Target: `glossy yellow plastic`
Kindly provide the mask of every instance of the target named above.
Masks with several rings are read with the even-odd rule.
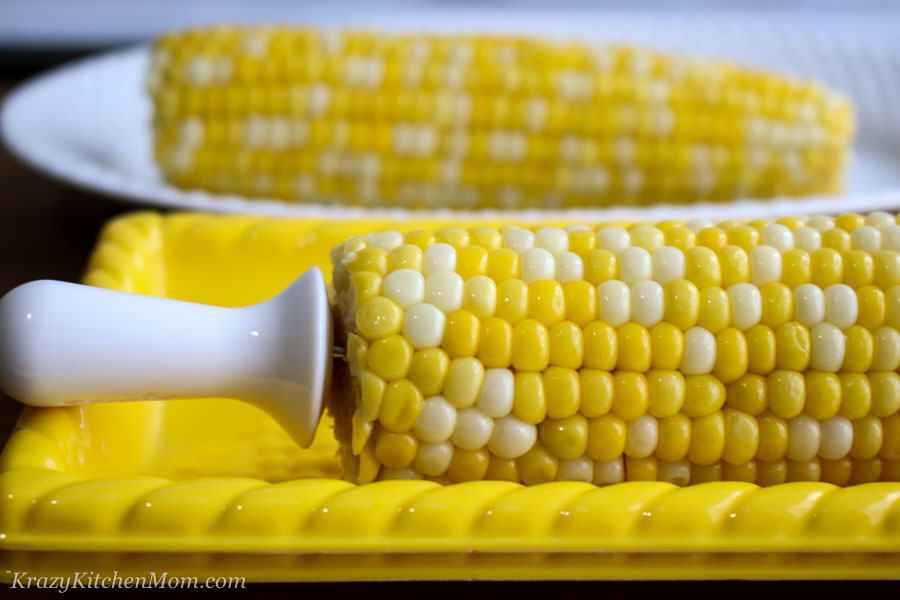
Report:
[[[600,488],[583,482],[551,482],[529,487],[505,481],[480,481],[449,486],[430,481],[388,481],[358,486],[341,481],[330,419],[324,420],[312,448],[299,450],[271,418],[250,404],[213,398],[170,402],[140,402],[60,408],[27,408],[0,458],[0,579],[9,582],[18,570],[37,576],[87,571],[124,576],[166,571],[173,576],[241,575],[249,581],[416,579],[900,578],[900,483],[876,482],[842,489],[828,483],[790,483],[762,489],[750,483],[714,481],[683,489],[664,482],[632,482]],[[393,222],[342,223],[188,214],[165,216],[139,212],[111,222],[102,233],[84,281],[92,285],[230,306],[247,305],[273,296],[313,264],[327,269],[329,248],[351,235],[397,227]],[[601,372],[580,386],[599,415],[587,422],[587,452],[606,450],[625,425],[616,415],[610,386],[636,392]],[[549,481],[559,467],[545,455],[489,466],[477,449],[455,459],[453,470],[518,473],[523,479]],[[783,481],[788,469],[771,450],[774,440],[765,414],[758,417],[761,443],[756,467]],[[414,357],[407,377],[430,378],[438,389],[449,368],[443,356]],[[679,460],[688,449],[678,447],[686,439],[678,423],[660,420],[660,441],[668,460]],[[574,422],[555,443],[585,443],[583,424]],[[727,466],[718,463],[695,469],[695,479],[716,479]],[[392,452],[399,464],[412,454],[401,445],[384,442],[381,452]],[[873,468],[892,469],[900,454],[893,445]],[[885,383],[872,388],[872,407],[891,401]],[[728,406],[751,407],[753,392],[732,400],[729,384]],[[887,420],[884,436],[896,440],[900,419]],[[750,449],[728,448],[725,459],[744,460]],[[838,477],[835,466],[822,460],[822,476]],[[375,452],[375,439],[369,439],[363,457]],[[445,227],[414,223],[407,230]],[[650,413],[659,408],[651,388]],[[656,468],[655,458],[641,467]]]

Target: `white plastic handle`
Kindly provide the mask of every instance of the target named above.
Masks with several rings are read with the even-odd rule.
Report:
[[[15,288],[0,300],[0,386],[10,397],[37,407],[133,400],[210,397],[228,397],[250,402],[269,412],[303,448],[311,443],[322,412],[330,378],[333,346],[329,303],[321,271],[314,267],[272,300],[245,308],[225,308],[53,281],[35,281]]]

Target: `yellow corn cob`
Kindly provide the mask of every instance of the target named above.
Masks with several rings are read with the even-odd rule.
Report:
[[[155,45],[148,83],[154,105],[155,154],[165,177],[176,185],[229,193],[338,204],[420,207],[559,207],[708,200],[836,192],[842,189],[842,172],[853,127],[851,109],[846,99],[813,83],[792,80],[719,62],[691,60],[636,48],[493,36],[406,35],[258,27],[197,30],[163,36]]]
[[[556,480],[584,480],[603,485],[625,480],[665,480],[682,485],[720,479],[754,481],[762,485],[801,480],[821,480],[840,485],[900,477],[900,226],[885,212],[867,216],[815,217],[714,225],[706,220],[679,223],[554,227],[450,228],[435,232],[386,232],[350,238],[333,250],[335,301],[347,339],[347,372],[337,374],[345,397],[332,402],[347,475],[355,481],[424,476],[447,482],[503,478],[530,484]]]

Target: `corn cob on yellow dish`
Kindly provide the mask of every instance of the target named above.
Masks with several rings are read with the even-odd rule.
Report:
[[[784,219],[774,222],[705,222],[553,227],[450,228],[438,231],[387,232],[350,238],[333,250],[335,302],[347,333],[348,372],[343,399],[332,402],[345,471],[353,481],[428,477],[445,483],[494,478],[533,484],[556,480],[581,480],[603,485],[628,480],[663,480],[681,485],[724,479],[770,485],[787,481],[825,481],[841,485],[900,478],[900,226],[886,213]]]
[[[636,48],[497,36],[408,35],[279,27],[218,28],[167,34],[155,43],[148,84],[154,107],[155,155],[165,178],[175,185],[220,193],[279,198],[294,201],[368,206],[502,208],[603,206],[624,203],[678,203],[840,192],[853,127],[851,106],[843,97],[812,82],[797,81],[720,62],[692,60]]]

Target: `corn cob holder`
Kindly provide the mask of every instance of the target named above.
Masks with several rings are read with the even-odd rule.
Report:
[[[155,43],[148,84],[154,106],[155,154],[164,176],[175,185],[220,193],[282,198],[289,201],[409,208],[509,208],[597,206],[659,202],[677,203],[839,192],[853,127],[851,107],[845,98],[814,83],[796,81],[719,62],[692,60],[637,48],[497,36],[408,35],[289,28],[222,28],[167,34]]]
[[[713,225],[705,221],[632,226],[505,227],[381,233],[352,237],[333,249],[335,304],[346,359],[339,361],[331,404],[346,478],[362,483],[391,478],[427,478],[446,483],[492,478],[534,484],[558,480],[588,481],[602,486],[627,480],[660,480],[682,485],[725,479],[770,485],[788,481],[824,481],[840,485],[900,478],[900,226],[890,214]],[[302,446],[310,443],[326,393],[332,354],[331,318],[322,276],[315,268],[275,299],[244,309],[228,309],[49,282],[28,283],[2,299],[1,381],[6,392],[33,405],[57,405],[102,401],[217,395],[249,400],[271,413]]]

